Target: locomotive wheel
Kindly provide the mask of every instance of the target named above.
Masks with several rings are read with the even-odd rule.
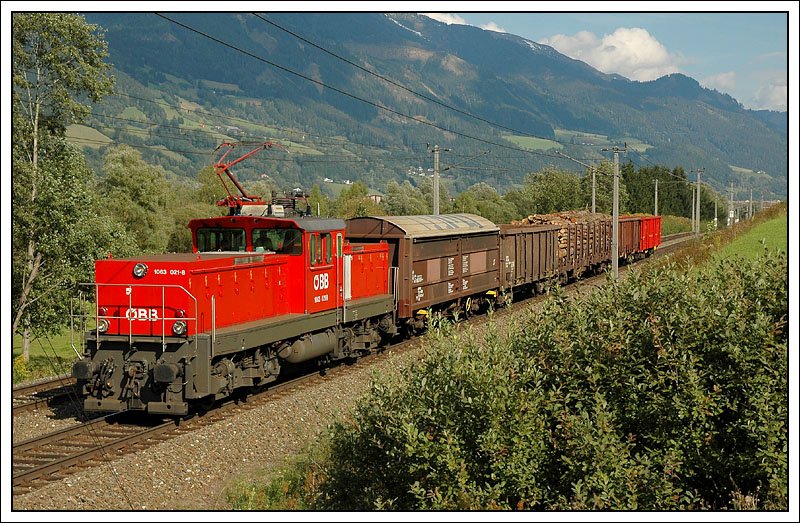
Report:
[[[212,395],[196,401],[194,405],[200,415],[203,415],[211,411],[215,403],[215,399]]]

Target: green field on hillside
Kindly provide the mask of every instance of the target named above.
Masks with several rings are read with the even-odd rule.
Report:
[[[531,150],[563,149],[563,145],[551,140],[526,136],[508,135],[503,135],[503,138],[523,148]]]
[[[605,146],[617,144],[621,145],[626,144],[628,148],[636,151],[642,153],[646,152],[652,146],[641,141],[638,138],[631,136],[619,138],[617,142],[612,142],[607,135],[603,135],[595,133],[564,129],[554,129],[555,138],[560,142],[568,142],[576,145]]]
[[[750,169],[745,168],[729,164],[728,167],[733,171],[737,173],[744,173],[755,174],[753,173],[755,172]]]
[[[203,79],[199,81],[207,87],[214,89],[222,90],[227,91],[237,92],[241,91],[240,87],[236,84],[226,83]]]
[[[562,129],[554,129],[555,138],[562,142],[570,142],[574,137],[574,142],[579,145],[584,143],[594,145],[605,145],[609,143],[608,135],[604,135],[593,133],[574,130]]]
[[[119,117],[131,120],[142,122],[146,122],[148,119],[146,114],[136,107],[132,106],[128,106],[120,113]]]
[[[631,138],[632,139],[625,139],[623,140],[629,150],[630,149],[642,153],[646,152],[648,148],[651,148],[652,146]]]
[[[67,139],[76,141],[78,145],[93,148],[98,148],[113,142],[112,139],[100,132],[90,127],[78,124],[72,124],[67,127],[66,132]]]

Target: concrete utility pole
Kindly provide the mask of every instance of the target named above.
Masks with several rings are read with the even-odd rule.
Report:
[[[658,179],[655,179],[655,208],[654,215],[658,217]]]
[[[619,149],[616,145],[613,150],[614,152],[614,181],[613,185],[612,228],[612,266],[614,279],[618,282],[618,273],[619,251],[618,241],[619,229]],[[626,148],[622,150],[626,151]]]
[[[695,195],[696,188],[692,186],[692,194],[691,215],[691,231],[695,233],[695,201],[696,193]]]
[[[753,208],[754,210],[753,201],[753,191],[751,187],[750,191],[749,208],[749,219],[753,219]]]
[[[701,184],[700,175],[704,172],[704,168],[696,169],[696,189],[697,193],[696,204],[696,215],[697,221],[696,232],[695,236],[699,239],[700,229],[700,206]]]
[[[433,194],[433,215],[439,215],[439,172],[439,146],[435,145],[433,150],[434,154],[434,171]]]
[[[734,223],[734,215],[733,192],[733,183],[731,180],[730,187],[730,201],[728,215],[728,227],[731,227]]]
[[[716,231],[718,226],[717,211],[717,196],[715,192],[714,201],[714,228]]]

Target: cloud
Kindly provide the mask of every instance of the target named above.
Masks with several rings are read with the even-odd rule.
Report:
[[[481,29],[493,31],[503,33],[507,33],[507,31],[503,28],[499,26],[494,22],[490,22],[488,23],[480,26]]]
[[[754,61],[761,63],[766,60],[775,59],[781,60],[785,61],[787,56],[785,51],[777,51],[775,52],[764,53],[755,57]]]
[[[421,13],[421,14],[448,25],[454,24],[459,25],[469,25],[466,20],[459,16],[451,13]]]
[[[448,13],[419,13],[421,14],[448,25],[470,25],[466,20],[456,14]],[[480,26],[481,29],[504,33],[508,33],[505,29],[501,27],[494,22],[488,22],[488,23]]]
[[[753,97],[750,107],[754,109],[768,109],[778,111],[787,111],[787,83],[785,78],[771,78],[766,85],[762,85],[756,92]]]
[[[722,92],[730,93],[736,89],[736,71],[729,71],[699,80],[702,86]]]
[[[645,81],[653,80],[670,73],[680,72],[679,64],[682,60],[680,56],[671,53],[646,30],[641,28],[618,28],[614,33],[605,35],[601,38],[589,31],[581,31],[572,36],[559,34],[543,39],[540,43],[552,46],[560,52],[573,58],[581,60],[606,73],[617,73],[634,80]]]

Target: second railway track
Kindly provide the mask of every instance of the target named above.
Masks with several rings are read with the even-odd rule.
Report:
[[[76,380],[68,375],[63,375],[34,383],[13,388],[12,398],[13,412],[13,417],[26,412],[68,401],[70,397],[75,398],[76,394],[75,388]]]

